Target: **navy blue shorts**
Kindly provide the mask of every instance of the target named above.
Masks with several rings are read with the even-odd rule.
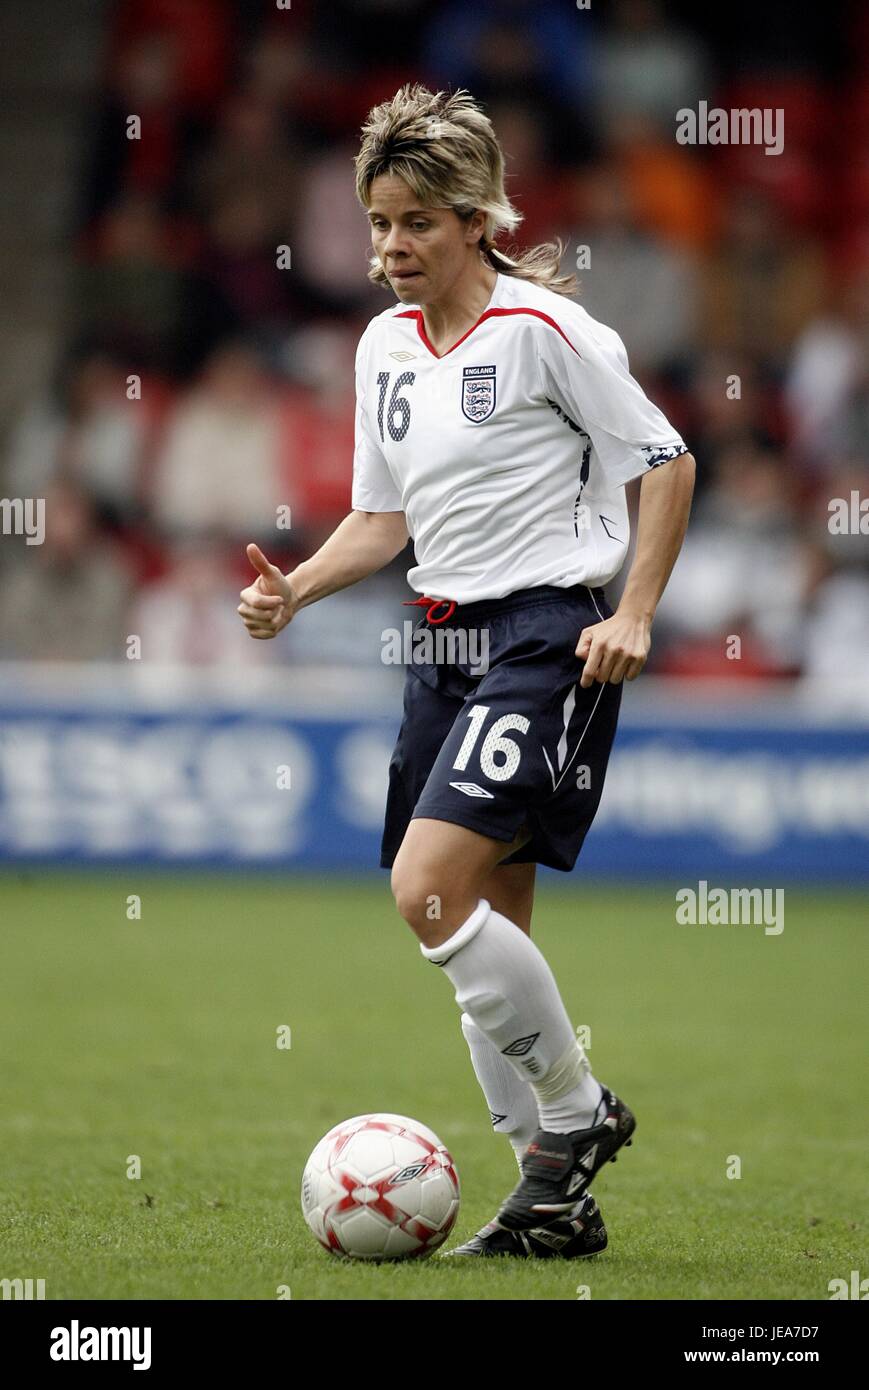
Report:
[[[425,817],[452,822],[509,844],[522,829],[531,839],[501,863],[535,862],[566,871],[572,870],[597,809],[617,722],[622,686],[595,682],[587,690],[578,685],[584,663],[574,655],[581,630],[613,614],[601,589],[579,585],[569,589],[545,586],[518,591],[501,599],[458,605],[449,620],[440,625],[433,610],[431,633],[444,632],[440,653],[433,645],[430,660],[407,662],[403,718],[389,768],[389,784],[380,865],[391,868],[411,818]],[[418,630],[428,623],[424,615],[412,632],[413,643],[423,639]]]

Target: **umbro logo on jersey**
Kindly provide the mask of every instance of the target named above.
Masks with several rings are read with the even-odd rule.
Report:
[[[467,795],[471,796],[495,799],[492,793],[471,782],[450,782],[449,785]]]
[[[416,355],[404,350],[399,350],[388,353],[388,355],[395,360],[402,362],[411,360],[415,360]]]
[[[494,412],[496,397],[496,367],[492,366],[467,367],[463,370],[462,393],[461,404],[464,415],[474,423],[479,423],[488,418]]]

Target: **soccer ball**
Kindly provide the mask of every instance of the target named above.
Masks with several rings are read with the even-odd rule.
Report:
[[[376,1113],[354,1117],[335,1126],[317,1144],[305,1166],[300,1199],[305,1220],[319,1243],[336,1255],[374,1261],[427,1257],[447,1239],[458,1214],[460,1193],[459,1178],[451,1155],[429,1128],[403,1115]]]

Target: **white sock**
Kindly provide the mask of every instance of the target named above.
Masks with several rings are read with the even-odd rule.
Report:
[[[536,1097],[526,1078],[518,1075],[489,1039],[483,1034],[467,1013],[463,1013],[461,1019],[462,1030],[469,1047],[473,1068],[488,1105],[495,1133],[508,1136],[519,1166],[527,1145],[540,1127]]]
[[[419,945],[424,958],[443,967],[455,988],[456,1002],[520,1076],[529,1081],[537,1099],[541,1129],[561,1133],[592,1127],[602,1095],[601,1087],[591,1073],[588,1059],[578,1042],[560,996],[552,971],[539,949],[522,930],[481,898],[471,915],[446,942],[431,948]]]

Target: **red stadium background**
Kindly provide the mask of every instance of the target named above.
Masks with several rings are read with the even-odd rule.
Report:
[[[869,19],[863,6],[734,5],[723,8],[629,0],[582,10],[558,0],[533,4],[365,0],[291,4],[125,0],[112,6],[69,6],[63,51],[47,48],[39,16],[6,21],[6,161],[22,175],[3,214],[7,372],[0,403],[5,436],[0,483],[5,497],[46,496],[49,534],[39,553],[3,537],[0,660],[124,660],[124,635],[139,632],[153,660],[187,663],[378,661],[369,642],[354,648],[349,596],[333,600],[275,645],[251,644],[226,616],[246,570],[242,543],[255,536],[287,565],[311,552],[350,506],[354,348],[363,326],[388,300],[366,281],[366,222],[353,197],[352,158],[365,111],[408,80],[470,88],[487,105],[507,154],[510,193],[524,214],[517,245],[561,235],[571,267],[580,256],[581,302],[624,335],[634,372],[688,440],[700,467],[691,535],[658,619],[649,672],[738,682],[868,673],[869,595],[866,536],[830,533],[830,502],[868,491],[866,335],[869,310]],[[698,105],[783,111],[784,149],[771,155],[758,145],[679,145],[675,112]],[[391,622],[406,591],[403,560],[368,593]],[[291,508],[292,530],[274,532],[277,506]],[[740,634],[741,659],[727,659],[724,637]],[[141,377],[141,399],[126,399],[129,374]],[[140,138],[128,138],[129,115],[141,117]]]

